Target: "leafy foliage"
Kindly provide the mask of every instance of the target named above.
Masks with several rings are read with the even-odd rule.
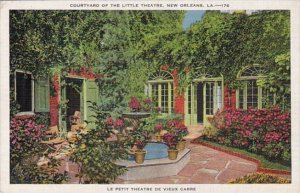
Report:
[[[237,84],[236,80],[238,72],[243,66],[256,63],[261,64],[267,69],[275,64],[275,59],[278,55],[286,53],[289,49],[289,12],[285,11],[265,11],[249,16],[240,13],[232,14],[226,14],[215,11],[208,11],[205,15],[201,22],[195,23],[187,33],[191,40],[186,47],[189,58],[186,63],[194,69],[211,74],[218,77],[222,74],[226,85],[233,87]]]
[[[112,132],[112,127],[106,125],[106,118],[109,114],[103,111],[102,112],[102,107],[95,104],[89,108],[92,108],[95,113],[95,123],[96,127],[85,134],[79,134],[77,142],[75,143],[74,152],[71,156],[70,159],[79,164],[80,171],[78,175],[80,179],[80,183],[110,183],[114,181],[117,176],[124,174],[126,168],[118,165],[114,162],[121,159],[127,159],[128,155],[128,151],[129,145],[126,141],[118,142],[111,142],[107,140]]]
[[[10,91],[10,118],[13,118],[14,114],[15,115],[19,112],[20,108],[20,106],[15,99],[14,93],[15,94],[13,89],[11,90]]]
[[[62,174],[57,172],[57,168],[59,165],[59,161],[54,159],[51,159],[49,164],[47,170],[44,169],[37,166],[35,161],[34,163],[31,158],[23,158],[21,162],[11,167],[10,177],[11,181],[9,181],[13,184],[59,184],[67,182],[68,178],[66,173]]]
[[[232,88],[240,86],[236,80],[238,72],[244,66],[257,63],[262,65],[267,71],[267,75],[262,81],[263,86],[272,87],[278,98],[288,108],[289,87],[283,91],[279,88],[288,84],[289,73],[290,25],[288,11],[263,11],[249,16],[242,13],[227,14],[216,11],[207,11],[201,21],[197,22],[186,31],[181,30],[184,11],[54,11],[23,10],[10,12],[11,64],[11,72],[18,68],[30,71],[35,75],[54,73],[59,74],[63,77],[72,69],[79,70],[84,67],[100,74],[99,85],[101,89],[101,102],[116,115],[122,112],[131,96],[144,97],[144,86],[150,75],[160,69],[163,64],[167,64],[171,70],[177,69],[179,80],[178,91],[182,91],[193,78],[198,77],[202,74],[210,74],[218,78],[222,73],[226,85]],[[279,77],[281,81],[280,86],[273,79]]]
[[[10,132],[10,180],[11,183],[25,184],[32,183],[32,184],[39,183],[46,183],[48,184],[65,182],[67,179],[67,174],[62,174],[58,173],[56,169],[59,165],[59,161],[51,158],[46,170],[37,166],[37,160],[40,156],[44,156],[44,153],[47,148],[40,143],[43,136],[43,130],[45,129],[45,125],[41,124],[38,124],[34,118],[25,118],[13,117],[10,123],[11,127]]]
[[[275,60],[276,64],[273,68],[272,66],[272,71],[264,78],[260,80],[259,80],[258,84],[265,88],[270,90],[270,93],[275,93],[277,103],[282,109],[289,110],[291,107],[290,94],[291,96],[290,75],[290,53],[286,53],[286,54],[277,55]]]
[[[235,184],[262,184],[260,183],[267,184],[271,183],[282,184],[290,184],[291,182],[291,180],[290,179],[282,178],[278,177],[278,176],[266,174],[260,173],[256,173],[252,174],[249,174],[243,177],[231,181],[228,183]]]

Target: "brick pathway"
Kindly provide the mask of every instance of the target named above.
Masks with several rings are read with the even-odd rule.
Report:
[[[191,150],[191,160],[178,175],[174,176],[157,178],[153,179],[130,181],[124,181],[119,179],[114,183],[133,184],[193,184],[215,184],[226,183],[230,180],[243,176],[250,173],[256,172],[257,168],[256,164],[247,160],[218,151],[201,145],[194,144],[190,144],[189,147]]]
[[[257,168],[256,164],[247,160],[234,156],[200,145],[194,144],[190,144],[189,147],[191,150],[191,158],[189,162],[178,175],[174,176],[165,177],[143,180],[130,181],[126,181],[118,179],[114,182],[117,184],[183,184],[217,184],[226,183],[230,180],[243,176],[250,173],[256,172]],[[64,159],[60,168],[60,172],[65,170],[69,172],[70,178],[69,183],[73,184],[78,183],[78,179],[75,176],[78,170],[77,165]]]

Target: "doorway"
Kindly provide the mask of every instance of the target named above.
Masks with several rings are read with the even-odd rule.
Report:
[[[201,82],[197,84],[197,121],[198,125],[200,122],[202,125],[203,121],[203,110],[204,112],[203,106],[204,108],[203,102],[204,104],[203,95],[203,82]]]
[[[82,117],[83,111],[83,107],[82,109],[83,103],[83,96],[82,92],[83,80],[81,79],[71,78],[67,78],[66,81],[66,98],[68,101],[68,105],[66,113],[67,130],[69,130],[71,127],[70,123],[69,118],[71,115],[74,115],[75,111],[80,111]]]

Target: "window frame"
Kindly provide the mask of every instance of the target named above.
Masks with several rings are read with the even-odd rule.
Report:
[[[257,86],[257,107],[253,107],[256,108],[261,109],[262,107],[262,89],[261,87],[257,85],[257,79],[244,79],[246,80],[241,80],[243,81],[243,85],[242,88],[237,89],[236,92],[236,106],[237,108],[246,109],[244,110],[248,109],[248,81],[255,81],[255,82]],[[240,107],[240,99],[241,93],[239,92],[244,92],[242,93],[243,99],[243,107]]]
[[[31,75],[31,104],[32,102],[31,107],[31,111],[21,111],[16,114],[16,116],[30,115],[34,115],[35,109],[35,103],[34,96],[35,92],[34,94],[35,83],[33,74],[31,72],[18,69],[16,71],[15,69],[14,76],[14,99],[17,100],[17,73],[20,73],[27,74]]]
[[[247,90],[248,85],[248,81],[255,81],[255,82],[257,86],[257,107],[254,107],[258,109],[264,108],[263,103],[263,89],[261,86],[257,85],[257,81],[260,77],[261,78],[265,77],[265,73],[264,71],[259,64],[252,64],[254,65],[247,66],[238,72],[237,79],[238,80],[242,82],[242,87],[237,89],[236,90],[236,108],[240,108],[246,110],[248,109],[248,94]],[[252,70],[258,72],[256,75],[249,75],[243,76],[242,74],[246,71],[251,69],[252,68],[259,68],[258,70],[256,69]],[[241,108],[240,101],[241,103],[240,99],[241,96],[243,96],[243,105]],[[277,104],[276,103],[275,99],[275,95],[274,95],[273,105]],[[242,95],[241,93],[242,91]]]
[[[174,84],[173,80],[150,80],[152,81],[148,81],[148,92],[147,96],[149,96],[152,100],[152,87],[153,85],[157,85],[158,96],[157,94],[158,101],[156,101],[157,105],[157,106],[154,107],[157,108],[157,107],[161,109],[161,114],[163,115],[172,114],[174,110],[174,102],[175,98],[174,91]],[[166,84],[167,83],[168,102],[168,108],[167,106],[168,111],[166,112],[162,112],[162,91],[162,84]]]

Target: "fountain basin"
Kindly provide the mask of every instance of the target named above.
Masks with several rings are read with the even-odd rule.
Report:
[[[145,160],[143,164],[138,164],[133,161],[127,160],[118,161],[117,164],[126,167],[128,171],[123,175],[118,178],[129,181],[132,180],[149,179],[153,178],[169,176],[177,175],[185,166],[189,161],[190,159],[190,149],[186,149],[178,153],[177,160],[170,160],[167,158],[157,159],[153,159]]]
[[[168,156],[168,146],[166,144],[162,143],[149,142],[151,143],[147,143],[147,144],[144,148],[144,150],[146,150],[145,160],[149,160],[158,159],[167,158]],[[131,156],[129,159],[129,160],[134,161],[134,156]]]
[[[146,112],[125,112],[127,113],[123,113],[122,115],[124,118],[135,119],[139,119],[146,118],[150,116],[150,113]]]

